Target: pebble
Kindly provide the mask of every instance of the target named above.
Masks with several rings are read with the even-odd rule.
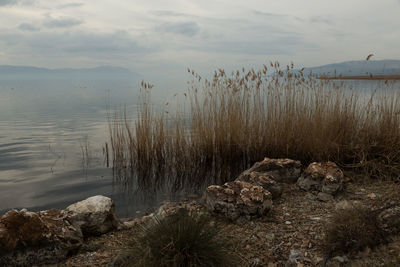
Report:
[[[290,221],[285,221],[286,226],[287,225],[291,225],[293,223]]]
[[[371,193],[366,196],[370,199],[376,199],[376,197],[377,197],[375,193]]]
[[[344,263],[348,261],[348,258],[345,256],[337,256],[331,259],[334,261],[338,261],[336,262]]]
[[[348,209],[352,207],[352,205],[349,201],[345,200],[343,200],[335,204],[335,210],[341,210]]]
[[[258,258],[254,258],[252,261],[251,266],[259,266],[261,264],[261,260]]]
[[[275,239],[275,234],[271,233],[267,234],[265,235],[267,236],[265,236],[267,240],[271,241]]]

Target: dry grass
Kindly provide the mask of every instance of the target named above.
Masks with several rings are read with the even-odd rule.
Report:
[[[146,182],[147,178],[162,179],[172,176],[177,186],[189,181],[202,184],[210,177],[217,183],[232,179],[238,172],[266,156],[279,158],[286,157],[301,160],[304,165],[312,161],[334,161],[342,167],[364,173],[369,176],[391,178],[400,176],[400,107],[398,91],[387,88],[376,88],[376,93],[366,97],[361,92],[335,86],[327,81],[317,80],[292,71],[293,65],[282,71],[278,62],[271,63],[272,76],[266,66],[259,71],[243,69],[228,75],[222,70],[216,71],[211,81],[202,78],[192,70],[187,70],[194,76],[190,86],[173,114],[158,110],[151,104],[150,94],[152,86],[143,82],[141,90],[142,94],[137,118],[132,123],[123,112],[110,117],[109,124],[111,150],[113,154],[113,165],[120,175],[141,177],[141,182]]]
[[[335,213],[330,223],[326,225],[325,233],[324,246],[326,253],[340,253],[344,254],[357,252],[367,248],[373,248],[385,242],[386,234],[379,226],[378,219],[378,213],[371,209],[366,207],[355,207],[355,208],[340,210]]]

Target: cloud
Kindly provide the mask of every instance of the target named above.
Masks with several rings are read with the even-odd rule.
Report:
[[[333,21],[332,20],[325,17],[317,16],[313,16],[315,17],[311,17],[310,21],[313,23],[319,23],[331,25],[333,24]]]
[[[197,50],[201,50],[209,52],[213,52],[233,54],[265,55],[293,55],[298,48],[299,47],[312,47],[304,41],[301,37],[293,35],[294,36],[287,36],[272,38],[261,40],[255,41],[251,39],[247,40],[244,38],[240,40],[230,40],[219,41],[207,44],[204,44],[195,48]]]
[[[18,29],[19,29],[23,31],[38,31],[41,29],[31,24],[25,23],[23,23],[19,25]]]
[[[34,5],[36,1],[34,0],[0,0],[0,7],[3,6],[11,6],[19,4],[20,5],[25,5],[29,6],[30,5]]]
[[[157,28],[157,30],[161,32],[172,33],[182,35],[188,37],[192,37],[196,35],[200,30],[200,28],[196,22],[185,22],[181,23],[167,23],[162,25]]]
[[[27,35],[23,33],[18,33],[14,32],[7,34],[0,34],[0,42],[19,50],[29,54],[33,53],[35,54],[62,57],[71,55],[92,58],[111,58],[115,56],[125,56],[129,54],[150,53],[160,50],[160,47],[154,45],[140,44],[134,37],[123,31],[118,31],[107,33],[91,33],[82,31],[50,32],[42,32],[32,35]]]
[[[18,3],[20,1],[18,0],[0,0],[0,6],[14,5]]]
[[[80,7],[84,5],[84,3],[72,2],[74,3],[70,3],[59,5],[58,7],[59,9],[72,8],[76,8]]]
[[[253,13],[260,16],[271,17],[277,17],[275,18],[284,17],[288,17],[288,15],[282,14],[273,13],[260,11],[256,10],[254,10]]]
[[[82,20],[69,17],[51,18],[50,16],[44,24],[42,24],[46,27],[51,28],[66,28],[76,26],[81,24],[85,21]]]
[[[157,16],[164,17],[177,17],[188,16],[188,14],[177,12],[169,10],[158,10],[154,11],[151,11],[150,13]]]

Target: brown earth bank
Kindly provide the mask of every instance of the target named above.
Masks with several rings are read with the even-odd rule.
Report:
[[[344,190],[331,201],[323,202],[317,199],[315,195],[302,190],[295,184],[282,184],[282,196],[275,200],[272,209],[262,217],[246,220],[229,221],[220,217],[224,224],[224,233],[234,240],[236,244],[235,250],[243,260],[243,266],[286,266],[320,266],[326,255],[322,247],[324,236],[324,227],[337,210],[353,205],[362,205],[377,209],[387,206],[399,201],[400,197],[400,184],[388,181],[377,181],[353,182],[352,176],[345,177]],[[138,219],[132,228],[108,233],[99,237],[89,237],[83,246],[77,254],[58,264],[58,266],[125,266],[116,264],[115,258],[123,254],[132,247],[134,238],[140,233],[140,226],[143,220]],[[359,253],[332,255],[326,266],[400,266],[400,237],[398,234],[391,237],[390,242],[371,249],[367,248]],[[287,261],[291,252],[295,254],[299,253],[295,265],[288,265]],[[185,202],[189,205],[199,205],[191,202]],[[134,266],[134,262],[129,263]]]

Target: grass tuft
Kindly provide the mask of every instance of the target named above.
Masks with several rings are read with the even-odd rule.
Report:
[[[379,227],[378,221],[377,212],[368,207],[355,207],[352,208],[340,210],[335,213],[330,223],[326,226],[325,231],[324,248],[327,253],[344,253],[344,254],[357,252],[367,248],[373,248],[385,242],[386,233]]]
[[[156,218],[153,223],[146,227],[142,228],[141,234],[136,238],[134,247],[132,250],[132,257],[134,262],[134,266],[177,266],[183,267],[188,266],[237,266],[239,262],[239,257],[232,253],[231,248],[232,241],[223,235],[221,228],[217,222],[211,220],[206,214],[190,213],[186,210],[182,209],[177,213],[160,219]]]

